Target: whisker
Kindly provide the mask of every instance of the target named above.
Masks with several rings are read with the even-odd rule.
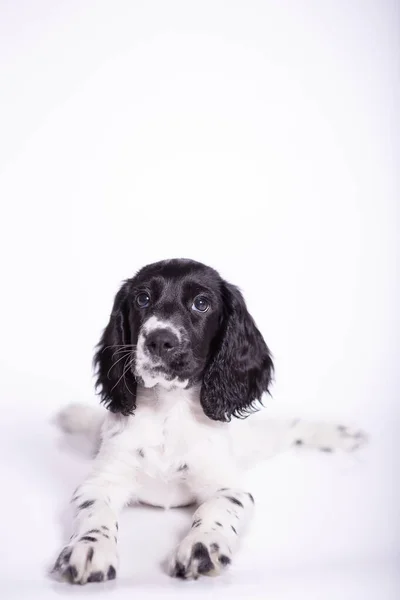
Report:
[[[105,347],[104,349],[111,348],[119,348],[126,347],[124,348],[132,347],[136,347],[137,344],[113,344]]]
[[[125,375],[127,371],[127,369],[126,368],[123,372],[123,377],[125,386],[132,396],[134,395],[127,384]],[[132,365],[132,361],[128,364],[128,368],[130,368]]]
[[[127,352],[133,352],[134,348],[132,349],[123,349],[117,350],[112,353],[112,358],[117,354],[119,354]]]
[[[127,353],[114,362],[111,366],[107,373],[107,377],[109,380],[110,376],[110,372],[119,362],[125,358],[127,358],[131,353],[130,349],[129,351],[126,351]]]
[[[134,348],[132,349],[124,349],[118,350],[114,352],[113,351],[112,357],[115,357],[113,356],[118,355],[125,352],[129,352],[133,353],[136,349]]]
[[[112,344],[114,345],[109,345],[104,347],[101,352],[103,352],[106,350],[111,348],[120,349],[136,348],[137,346],[137,344],[126,344],[116,345]]]
[[[124,369],[122,374],[119,378],[116,383],[111,389],[110,391],[112,392],[119,383],[120,382],[122,378],[124,378],[126,373],[129,369],[131,367],[132,359],[131,359],[128,357],[124,366]],[[127,367],[126,364],[126,363],[128,363]],[[131,392],[130,392],[131,394],[133,393]]]

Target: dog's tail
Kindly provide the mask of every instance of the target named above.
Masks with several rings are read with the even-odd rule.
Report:
[[[79,434],[95,438],[100,437],[100,432],[105,416],[105,410],[100,407],[93,407],[84,404],[74,403],[66,406],[57,413],[54,419],[54,423],[63,431],[70,434]]]

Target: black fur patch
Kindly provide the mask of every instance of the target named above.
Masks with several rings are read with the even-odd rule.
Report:
[[[210,546],[211,551],[213,552],[217,552],[219,549],[219,545],[216,543],[212,543]]]
[[[77,577],[78,575],[78,573],[76,567],[72,565],[69,565],[63,574],[66,579],[71,583],[73,583]]]
[[[104,580],[104,576],[103,572],[99,571],[93,573],[88,577],[87,581],[90,582],[101,582]]]
[[[212,562],[208,551],[205,545],[198,541],[193,547],[192,554],[192,559],[198,560],[198,572],[201,574],[205,574],[212,570],[214,566]]]
[[[79,505],[79,510],[86,509],[92,506],[95,502],[95,500],[88,500]]]
[[[239,500],[232,496],[226,496],[227,499],[234,504],[243,508],[243,504]]]
[[[96,542],[98,541],[97,538],[90,536],[84,536],[80,538],[80,541],[83,541]]]
[[[252,503],[254,504],[255,502],[254,498],[251,493],[248,493],[248,495]]]
[[[186,570],[183,564],[177,561],[175,564],[174,575],[178,578],[184,579],[186,575]]]
[[[198,519],[194,520],[192,524],[192,528],[195,528],[201,525],[202,521],[201,519]]]
[[[112,580],[116,578],[116,572],[115,568],[111,565],[108,570],[107,574],[107,578],[110,580]]]
[[[234,527],[234,526],[231,525],[231,528],[236,535],[237,535],[237,531]]]
[[[91,562],[92,559],[94,554],[94,550],[93,547],[90,547],[87,554],[87,561],[90,562]]]
[[[72,550],[67,547],[62,550],[57,559],[54,566],[53,571],[56,571],[60,569],[64,564],[68,563],[72,553]]]

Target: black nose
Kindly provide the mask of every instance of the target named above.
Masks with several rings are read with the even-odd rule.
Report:
[[[164,359],[172,355],[179,345],[179,339],[173,332],[168,329],[156,329],[149,333],[146,338],[146,347],[151,355]]]

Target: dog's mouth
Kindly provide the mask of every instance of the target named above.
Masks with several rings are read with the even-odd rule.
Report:
[[[190,359],[183,357],[172,360],[167,364],[163,362],[157,363],[151,361],[143,362],[140,367],[140,371],[148,375],[158,376],[162,376],[170,380],[177,377],[185,378],[189,376],[192,368]],[[136,373],[138,374],[140,377],[140,373]]]
[[[186,387],[187,384],[194,379],[194,373],[198,371],[194,360],[190,352],[177,351],[173,356],[169,357],[168,361],[156,360],[149,356],[142,357],[136,363],[134,375],[143,386],[148,388],[153,387],[158,384],[162,387],[170,388],[176,385],[180,387]]]
[[[157,384],[168,389],[176,386],[181,387],[187,387],[190,380],[189,372],[184,369],[184,367],[173,369],[164,365],[159,365],[155,366],[150,364],[142,364],[140,368],[135,370],[135,377],[144,387],[149,388],[155,387]]]

